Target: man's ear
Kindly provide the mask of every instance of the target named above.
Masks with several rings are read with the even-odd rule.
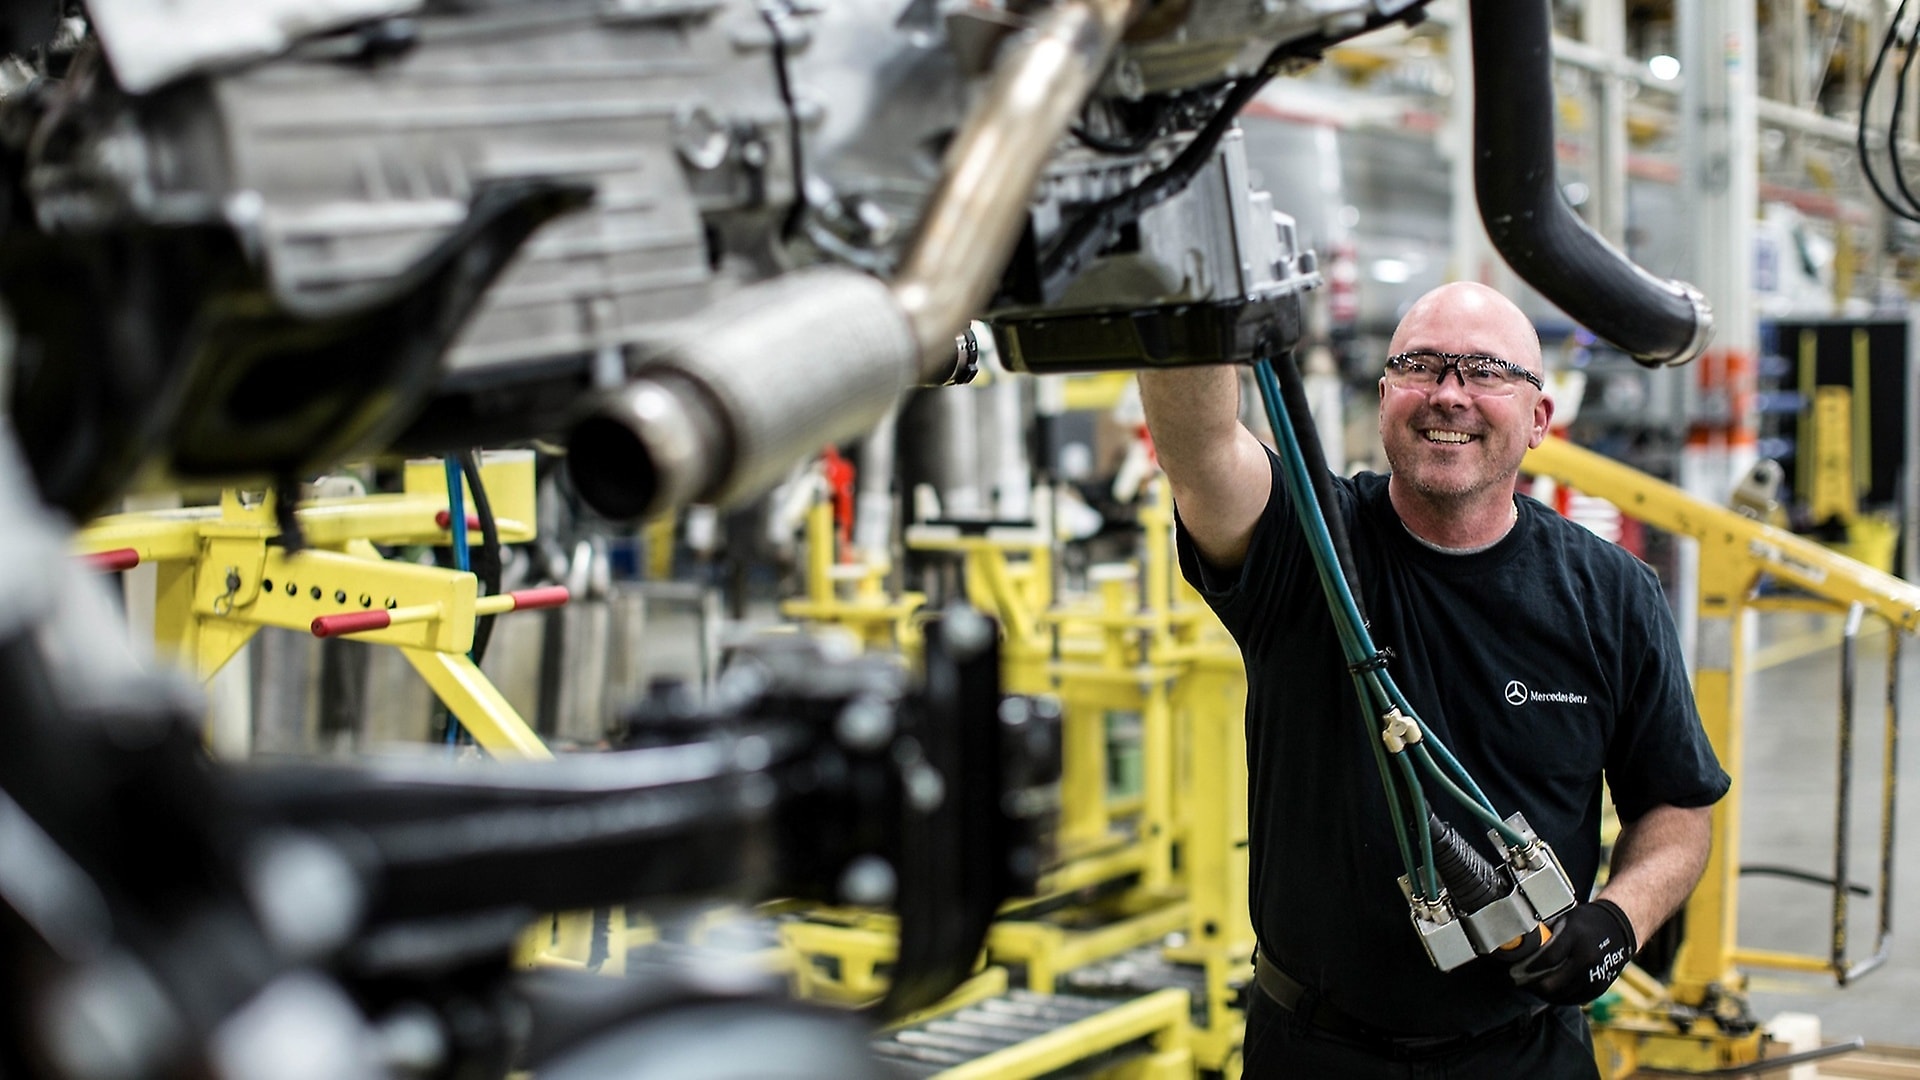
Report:
[[[1541,394],[1534,408],[1534,425],[1529,438],[1529,448],[1537,448],[1544,440],[1550,429],[1551,420],[1554,412],[1554,401],[1549,395]]]

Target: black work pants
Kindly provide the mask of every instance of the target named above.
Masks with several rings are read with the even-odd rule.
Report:
[[[1365,1043],[1312,1027],[1254,986],[1248,989],[1249,1004],[1243,1048],[1244,1080],[1548,1080],[1596,1080],[1598,1073],[1590,1032],[1579,1008],[1550,1008],[1529,1021],[1456,1049],[1425,1052],[1385,1044]]]

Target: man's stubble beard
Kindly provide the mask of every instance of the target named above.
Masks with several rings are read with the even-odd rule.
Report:
[[[1391,473],[1401,479],[1412,493],[1433,504],[1464,504],[1498,486],[1511,487],[1514,476],[1490,467],[1484,470],[1478,479],[1458,487],[1450,487],[1434,484],[1423,478],[1424,470],[1413,468],[1405,468],[1392,449],[1384,447]]]

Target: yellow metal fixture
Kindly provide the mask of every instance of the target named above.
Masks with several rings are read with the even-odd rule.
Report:
[[[885,586],[891,567],[875,563],[842,563],[837,560],[832,503],[821,497],[809,508],[806,523],[806,597],[781,602],[781,614],[812,626],[835,626],[849,631],[866,651],[896,651],[911,660],[920,651],[918,616],[925,606],[925,594],[904,591],[897,597],[888,597]]]
[[[1246,906],[1247,875],[1244,742],[1245,679],[1239,651],[1174,566],[1172,506],[1163,480],[1146,486],[1138,510],[1143,536],[1138,559],[1092,568],[1084,594],[1055,595],[1053,538],[1034,527],[916,526],[906,533],[909,547],[959,556],[969,599],[998,618],[1004,630],[1003,683],[1009,692],[1053,695],[1061,702],[1063,751],[1058,862],[1043,875],[1036,897],[1009,903],[988,935],[988,961],[1023,972],[1028,989],[1047,994],[1076,969],[1149,948],[1174,965],[1201,969],[1206,987],[1197,1023],[1185,1024],[1185,1057],[1203,1069],[1234,1076],[1244,1019],[1236,1008],[1254,940]],[[808,992],[842,1001],[876,995],[892,945],[890,927],[838,912],[782,927],[807,972],[796,979]],[[872,599],[858,612],[830,562],[830,519],[818,508],[809,524],[809,596],[784,606],[789,615],[842,624],[887,610]],[[1117,731],[1138,731],[1138,793],[1114,778]],[[1095,1052],[1082,1043],[1076,1061]],[[1005,1063],[1004,1052],[981,1061]]]
[[[1551,437],[1526,457],[1522,469],[1610,501],[1631,517],[1699,542],[1699,584],[1695,698],[1707,735],[1734,778],[1731,793],[1712,809],[1713,843],[1706,871],[1685,907],[1687,934],[1668,987],[1642,987],[1644,1002],[1629,992],[1596,1027],[1603,1066],[1619,1077],[1637,1067],[1690,1070],[1751,1062],[1759,1055],[1759,1036],[1744,1016],[1744,976],[1735,963],[1764,957],[1736,949],[1742,748],[1748,612],[1772,606],[1759,592],[1762,581],[1803,594],[1797,608],[1816,601],[1833,610],[1872,614],[1902,632],[1920,628],[1920,588],[1794,534],[1700,499],[1619,463]],[[1667,1004],[1685,1005],[1696,1018],[1680,1026]]]
[[[385,613],[385,626],[355,634],[354,639],[397,647],[483,748],[497,757],[548,758],[550,751],[465,654],[472,646],[475,616],[520,600],[478,597],[478,580],[470,573],[383,559],[375,545],[448,544],[450,535],[444,465],[433,462],[408,464],[402,493],[309,501],[294,510],[306,547],[292,552],[281,546],[271,493],[252,500],[236,490],[223,492],[219,506],[115,515],[91,522],[77,534],[77,551],[103,565],[121,567],[153,562],[157,575],[155,637],[159,652],[203,679],[212,677],[264,626],[313,633],[316,621]],[[524,542],[535,537],[533,454],[509,452],[483,455],[482,474],[502,542]]]
[[[1189,997],[1185,990],[1165,989],[1119,1004],[1078,1021],[936,1074],[934,1080],[1025,1080],[1052,1075],[1077,1063],[1142,1039],[1150,1041],[1148,1053],[1127,1063],[1118,1075],[1133,1080],[1190,1080],[1196,1066],[1186,1042]]]

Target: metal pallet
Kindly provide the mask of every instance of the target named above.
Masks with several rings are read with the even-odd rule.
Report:
[[[1189,1002],[1184,990],[1169,989],[1126,1000],[1067,994],[1045,994],[1015,990],[888,1033],[873,1041],[874,1053],[902,1078],[940,1077],[944,1080],[1018,1080],[1086,1075],[1137,1058],[1183,1057]]]
[[[1207,973],[1203,966],[1169,959],[1162,947],[1155,945],[1142,948],[1070,971],[1060,977],[1056,986],[1068,993],[1111,999],[1117,996],[1134,996],[1166,988],[1183,989],[1190,995],[1193,1023],[1199,1027],[1206,1027]]]

